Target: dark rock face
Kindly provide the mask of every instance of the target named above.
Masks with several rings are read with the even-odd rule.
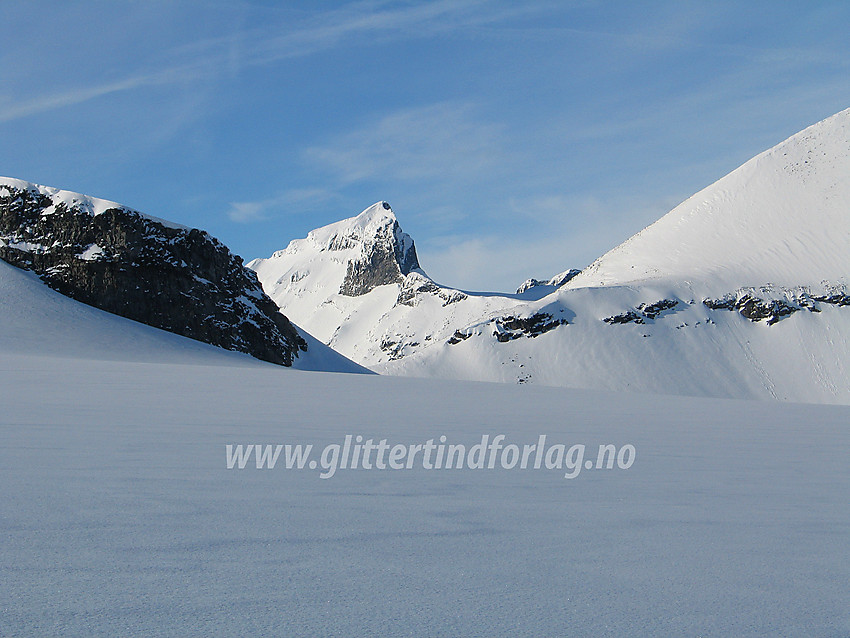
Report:
[[[789,316],[801,308],[791,305],[784,301],[778,300],[763,300],[746,295],[735,304],[742,316],[754,322],[766,319],[768,325],[772,325],[776,323],[784,317]]]
[[[811,296],[805,292],[794,292],[786,291],[787,299],[761,298],[753,291],[745,291],[741,290],[734,294],[730,294],[718,299],[703,299],[703,304],[710,309],[721,310],[737,311],[744,317],[753,322],[766,321],[767,325],[773,325],[785,318],[803,309],[813,312],[821,312],[815,302],[830,303],[840,306],[847,305],[850,300],[845,294],[839,293],[817,296]]]
[[[679,300],[667,299],[663,299],[651,304],[641,304],[635,309],[630,310],[624,313],[605,318],[603,321],[609,324],[625,324],[629,323],[644,324],[646,319],[654,319],[666,311],[676,308],[679,304]]]
[[[36,272],[45,283],[62,294],[106,311],[226,349],[243,352],[269,362],[288,366],[308,346],[272,300],[264,294],[255,274],[242,265],[242,260],[205,232],[195,229],[176,228],[122,207],[111,208],[95,216],[79,204],[58,201],[36,188],[20,188],[0,183],[0,258],[13,265]]]
[[[377,228],[373,237],[364,238],[361,254],[358,259],[349,261],[345,278],[340,289],[340,294],[347,296],[359,296],[367,293],[378,286],[401,282],[410,272],[420,268],[413,241],[409,236],[403,232],[395,219],[388,217],[385,223]],[[390,210],[389,205],[384,202],[384,210]]]
[[[569,322],[564,319],[557,319],[549,313],[541,312],[522,318],[508,316],[495,320],[495,329],[493,334],[499,342],[507,342],[522,337],[533,338],[550,331],[561,325],[565,325]]]

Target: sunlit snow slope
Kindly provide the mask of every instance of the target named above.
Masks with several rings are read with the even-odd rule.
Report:
[[[232,352],[111,314],[73,300],[50,289],[33,274],[0,261],[0,352],[51,357],[148,362],[173,362],[245,366],[268,365],[249,356]],[[308,340],[309,348],[295,362],[293,367],[308,370],[331,370],[345,372],[363,372],[362,368],[339,355],[301,331],[301,335]]]
[[[736,288],[771,283],[784,286],[814,286],[823,280],[840,281],[850,276],[850,108],[812,126],[758,156],[695,195],[653,224],[606,254],[566,285],[571,288],[641,283],[658,280],[670,283],[692,282],[704,293],[723,293]]]

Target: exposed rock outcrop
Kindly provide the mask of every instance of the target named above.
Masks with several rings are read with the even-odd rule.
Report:
[[[373,214],[366,225],[370,232],[361,237],[341,237],[339,241],[361,242],[361,252],[359,257],[348,262],[346,274],[339,293],[348,296],[359,296],[367,293],[378,286],[400,282],[412,271],[420,268],[413,240],[402,231],[387,202],[381,202],[380,207],[389,214],[383,215]],[[348,242],[341,244],[346,248],[353,246]]]
[[[432,280],[420,272],[411,272],[404,279],[400,287],[398,297],[396,303],[401,305],[416,306],[419,295],[426,294],[430,294],[435,296],[442,300],[444,306],[461,301],[467,298],[466,294],[460,291],[441,287]]]
[[[528,337],[533,338],[552,330],[559,326],[568,324],[567,319],[557,319],[551,314],[544,312],[540,312],[526,317],[507,316],[494,320],[494,335],[499,342],[507,342],[522,337]]]
[[[624,324],[629,323],[644,324],[646,319],[654,319],[666,311],[676,308],[679,304],[679,300],[667,299],[663,299],[650,304],[640,304],[636,309],[632,309],[620,314],[607,317],[603,321],[609,324]]]
[[[558,274],[547,280],[540,280],[533,278],[528,279],[519,286],[516,293],[521,294],[535,288],[543,286],[551,287],[553,291],[562,286],[581,273],[579,269],[572,269]]]
[[[806,290],[787,290],[770,286],[766,286],[760,289],[741,289],[717,299],[704,299],[703,304],[710,309],[737,311],[744,317],[753,322],[766,321],[767,325],[772,325],[800,310],[807,310],[811,312],[821,312],[816,302],[833,304],[839,306],[849,305],[850,299],[842,289],[837,288],[823,295],[812,295]]]
[[[0,182],[0,258],[15,266],[35,272],[48,286],[76,300],[146,324],[227,349],[246,353],[263,360],[287,366],[308,346],[291,323],[263,291],[254,273],[243,266],[241,259],[204,231],[179,226],[144,215],[114,203],[4,178]]]

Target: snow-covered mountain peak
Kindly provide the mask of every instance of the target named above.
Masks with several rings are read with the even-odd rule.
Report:
[[[267,280],[272,272],[277,286],[300,283],[300,289],[329,290],[347,296],[361,296],[380,286],[399,283],[413,271],[421,272],[413,239],[402,230],[389,203],[382,201],[374,204],[356,216],[311,231],[306,238],[293,240],[285,250],[276,252],[268,259],[257,259],[247,264]]]
[[[356,216],[326,225],[308,232],[307,238],[292,240],[286,250],[274,252],[272,258],[280,257],[285,253],[293,254],[307,250],[340,251],[358,247],[361,243],[381,238],[398,238],[401,243],[413,243],[409,236],[401,231],[394,213],[388,202],[382,201],[374,204]]]
[[[565,286],[569,288],[638,284],[648,282],[688,282],[697,293],[726,292],[740,287],[772,283],[784,286],[812,285],[825,280],[838,281],[850,272],[850,136],[850,108],[805,129],[759,155],[679,205],[667,215],[601,257]]]

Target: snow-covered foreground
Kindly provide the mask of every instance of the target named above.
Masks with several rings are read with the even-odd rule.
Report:
[[[816,406],[605,393],[537,387],[291,371],[269,365],[232,366],[233,358],[190,363],[101,360],[6,353],[0,355],[2,538],[0,546],[0,635],[470,635],[561,635],[842,636],[850,634],[850,470],[850,407]],[[629,470],[587,470],[571,481],[555,470],[347,470],[326,481],[310,470],[226,469],[226,444],[341,443],[346,433],[410,444],[445,435],[450,442],[476,444],[483,434],[501,434],[516,444],[534,443],[540,433],[561,444],[634,444],[637,458]]]
[[[88,359],[158,362],[203,363],[237,366],[263,366],[261,362],[247,355],[229,351],[127,319],[78,302],[50,289],[34,274],[0,261],[0,353],[22,353]],[[300,331],[310,347],[295,360],[293,367],[304,370],[331,370],[341,372],[367,372],[359,366],[320,344],[310,335]]]

